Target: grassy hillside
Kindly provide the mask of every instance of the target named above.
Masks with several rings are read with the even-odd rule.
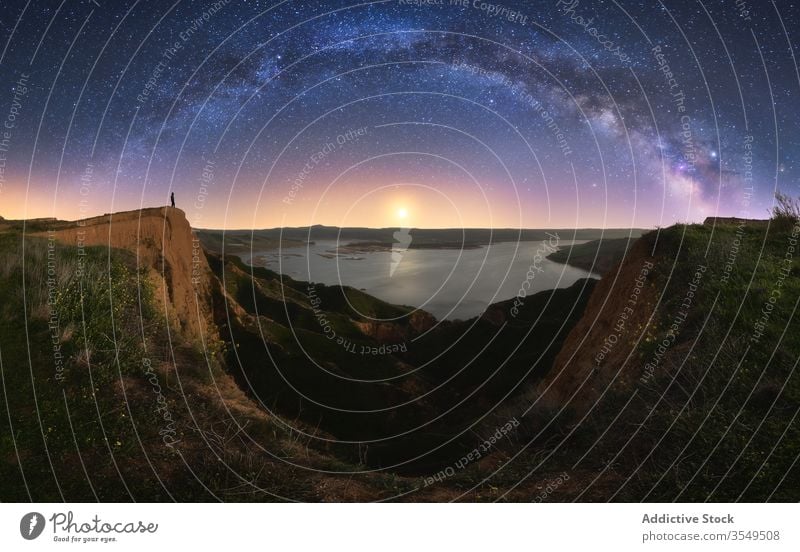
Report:
[[[800,430],[795,420],[800,407],[800,375],[796,369],[800,353],[800,324],[796,312],[800,298],[797,239],[800,227],[779,221],[767,231],[766,225],[678,225],[640,238],[655,261],[635,318],[647,323],[629,326],[618,337],[623,361],[603,368],[595,376],[590,373],[583,389],[593,389],[584,402],[572,401],[563,411],[550,405],[536,414],[550,424],[537,437],[551,436],[551,457],[541,469],[568,466],[597,474],[579,496],[585,499],[644,500],[664,501],[797,500],[800,487]],[[582,333],[583,343],[572,348],[566,372],[592,362],[603,346],[607,330]],[[564,373],[552,385],[566,385],[561,396],[569,397],[579,388]],[[612,320],[620,313],[613,307],[584,315]],[[630,258],[621,270],[638,272],[642,259]]]
[[[141,286],[142,298],[136,296],[136,270],[131,256],[118,252],[107,253],[99,248],[87,248],[85,257],[79,257],[75,248],[63,248],[47,239],[31,238],[23,241],[19,233],[0,234],[0,289],[4,298],[0,320],[0,350],[2,354],[3,408],[3,461],[0,468],[5,500],[57,501],[64,497],[91,500],[95,495],[107,500],[126,494],[119,481],[135,477],[140,466],[114,463],[114,458],[128,456],[143,443],[159,441],[151,401],[124,403],[120,382],[142,378],[142,360],[156,351],[145,352],[144,337],[153,330],[138,325],[140,308],[144,319],[155,319],[147,286]],[[136,485],[142,496],[159,497],[157,486],[147,479]],[[130,424],[135,410],[140,423],[141,435],[137,436]]]
[[[129,252],[93,247],[80,250],[43,238],[23,238],[20,232],[11,229],[0,234],[0,363],[3,391],[0,395],[0,497],[5,501],[122,501],[306,500],[345,499],[345,486],[335,477],[321,477],[319,470],[348,468],[340,461],[309,451],[299,430],[314,431],[298,422],[293,431],[274,421],[245,396],[223,369],[223,357],[183,341],[155,307],[151,289]],[[390,490],[381,475],[364,477],[374,497]],[[302,460],[313,472],[291,464]]]

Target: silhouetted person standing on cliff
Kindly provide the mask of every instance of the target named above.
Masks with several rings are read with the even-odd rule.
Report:
[[[175,208],[175,203],[174,192],[171,192],[170,201],[171,199],[171,207],[174,208]]]

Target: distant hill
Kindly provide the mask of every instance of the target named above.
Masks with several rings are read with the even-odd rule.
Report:
[[[594,240],[589,242],[565,247],[551,254],[547,258],[553,261],[573,266],[599,274],[604,274],[620,263],[631,246],[638,237]]]
[[[741,225],[762,226],[766,226],[769,222],[769,220],[759,219],[749,219],[734,217],[707,217],[702,224],[710,226],[719,225]]]
[[[341,228],[325,226],[256,230],[237,230],[229,231],[200,229],[196,231],[204,246],[212,252],[222,252],[222,237],[225,236],[226,253],[235,254],[240,251],[277,249],[281,243],[284,248],[297,246],[316,241],[338,241],[343,246],[355,243],[369,244],[374,247],[390,247],[394,240],[394,234],[401,228]],[[487,229],[477,228],[455,229],[424,229],[414,228],[409,231],[412,238],[409,248],[474,248],[496,243],[523,241],[537,241],[548,240],[552,234],[557,234],[562,241],[626,238],[640,236],[648,230],[640,229]]]

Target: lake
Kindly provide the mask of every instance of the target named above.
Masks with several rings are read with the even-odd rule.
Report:
[[[394,254],[389,251],[351,252],[336,254],[337,241],[321,241],[312,245],[278,251],[255,252],[252,256],[236,252],[248,263],[269,268],[298,280],[327,284],[351,286],[390,303],[424,309],[440,319],[466,319],[480,315],[489,304],[515,297],[525,281],[528,295],[549,289],[569,287],[578,279],[597,276],[584,270],[550,261],[544,258],[554,250],[548,247],[548,242],[508,242],[472,249],[420,249],[396,250]],[[585,241],[561,241],[557,244],[562,248]]]

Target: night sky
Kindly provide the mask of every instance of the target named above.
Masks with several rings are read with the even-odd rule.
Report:
[[[800,195],[800,74],[796,64],[800,42],[800,12],[796,2],[748,1],[480,1],[176,1],[47,0],[36,2],[4,1],[0,21],[0,125],[0,215],[7,218],[52,217],[67,219],[166,204],[171,191],[194,227],[257,228],[307,225],[453,227],[651,227],[701,219],[711,215],[766,218],[775,190]]]

